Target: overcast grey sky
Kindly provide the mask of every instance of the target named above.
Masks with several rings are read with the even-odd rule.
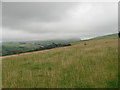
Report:
[[[67,2],[19,2],[3,2],[2,5],[2,12],[3,18],[2,16],[3,28],[3,41],[19,41],[28,40],[26,41],[33,40],[43,40],[60,39],[64,39],[79,38],[84,39],[94,37],[101,35],[109,34],[118,32],[118,8],[117,3],[109,2],[99,2],[97,3],[93,2],[86,3],[88,2],[83,3],[77,2],[79,3]]]

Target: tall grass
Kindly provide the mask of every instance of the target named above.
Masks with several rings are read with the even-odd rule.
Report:
[[[3,88],[117,88],[118,82],[118,43],[117,39],[107,39],[103,40],[93,40],[73,43],[73,46],[67,47],[58,48],[41,52],[32,53],[28,54],[22,54],[14,56],[8,57],[3,58],[2,62],[3,80],[2,79],[3,84]],[[85,43],[87,44],[85,46],[84,42]]]

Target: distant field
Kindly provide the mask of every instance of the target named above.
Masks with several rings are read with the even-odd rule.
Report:
[[[17,42],[3,42],[2,45],[2,50],[0,47],[0,57],[1,55],[4,56],[11,55],[23,53],[37,51],[48,49],[59,47],[63,47],[71,42],[81,41],[79,40],[81,39],[70,39],[66,40],[54,40],[40,41],[31,41]],[[59,46],[56,46],[57,44]],[[0,45],[1,47],[1,42]],[[56,45],[54,45],[55,43]]]
[[[118,86],[118,40],[116,35],[116,38],[107,37],[107,38],[89,40],[87,41],[80,41],[72,43],[71,42],[72,46],[66,47],[57,48],[41,52],[38,51],[35,53],[22,54],[14,56],[8,57],[3,57],[2,63],[2,67],[3,75],[2,73],[3,79],[3,88],[117,88]]]

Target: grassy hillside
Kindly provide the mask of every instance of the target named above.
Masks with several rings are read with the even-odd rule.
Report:
[[[111,39],[105,39],[91,40],[78,42],[72,43],[72,46],[68,47],[64,47],[48,50],[44,50],[43,52],[39,51],[32,53],[16,55],[8,57],[3,57],[2,63],[3,75],[3,88],[54,88],[116,88],[118,84],[118,41],[117,39],[113,39],[109,38]]]
[[[113,34],[102,36],[95,38],[92,40],[104,39],[117,39],[118,37],[118,32],[117,34]]]

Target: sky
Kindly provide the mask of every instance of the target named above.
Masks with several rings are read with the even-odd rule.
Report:
[[[65,39],[76,39],[74,38],[81,39],[87,39],[95,37],[110,34],[119,32],[118,31],[118,3],[114,2],[3,2],[2,5],[2,40],[5,41],[25,41],[42,40],[46,40]]]

